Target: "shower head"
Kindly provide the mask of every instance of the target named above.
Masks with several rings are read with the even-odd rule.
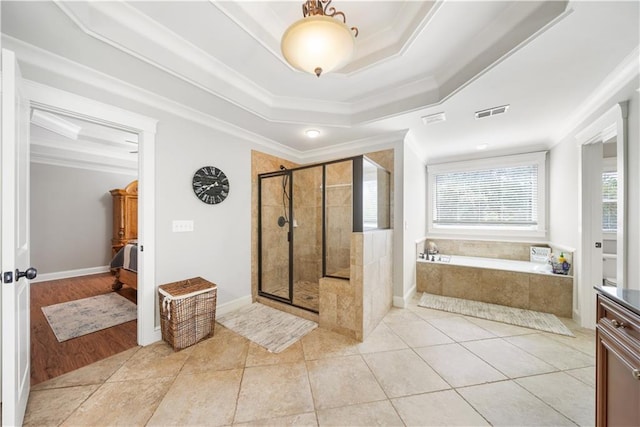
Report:
[[[284,165],[280,165],[280,170],[286,170],[287,169]]]

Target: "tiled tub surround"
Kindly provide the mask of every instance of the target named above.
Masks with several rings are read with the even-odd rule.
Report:
[[[332,278],[321,278],[320,283],[320,299],[319,326],[361,341],[365,339],[376,327],[384,317],[391,307],[393,295],[392,268],[392,252],[393,230],[377,230],[361,233],[351,233],[350,281]]]
[[[547,247],[549,246],[541,243],[523,242],[489,241],[454,239],[441,239],[425,238],[417,243],[417,253],[427,252],[427,242],[434,242],[438,248],[440,254],[449,254],[473,257],[494,258],[499,259],[529,261],[530,257],[530,246],[539,246]]]
[[[513,265],[521,267],[531,263],[498,262],[488,263],[486,267],[475,267],[418,259],[416,265],[416,287],[418,292],[427,292],[433,294],[484,302],[549,313],[568,318],[572,318],[573,290],[573,277],[540,272],[533,272],[511,271],[499,268]],[[476,263],[479,258],[473,259]],[[457,257],[453,256],[452,261]]]
[[[450,239],[425,238],[416,242],[416,288],[418,292],[424,292],[545,312],[564,317],[572,317],[573,293],[574,284],[572,275],[549,274],[543,264],[537,266],[529,262],[531,246],[550,247],[553,253],[563,252],[571,264],[573,259],[573,252],[539,242],[520,242]],[[453,255],[449,264],[421,260],[418,254],[427,252],[429,242],[435,243],[440,254]]]

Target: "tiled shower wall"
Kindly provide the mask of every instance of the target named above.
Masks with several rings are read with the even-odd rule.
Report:
[[[327,235],[326,240],[327,262],[327,275],[334,275],[338,273],[342,276],[349,277],[349,271],[352,225],[352,161],[331,164],[327,165],[326,186],[326,197]]]
[[[322,275],[322,191],[321,187],[322,179],[322,167],[314,167],[293,172],[293,193],[294,247],[294,257],[293,270],[294,282],[303,281],[317,283]]]

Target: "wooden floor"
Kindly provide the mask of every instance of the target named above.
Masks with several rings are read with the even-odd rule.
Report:
[[[40,307],[112,292],[113,277],[109,272],[95,275],[56,280],[32,284],[30,289],[31,295],[31,384],[33,385],[82,367],[126,350],[137,345],[137,321],[132,321],[63,342],[58,342]],[[118,293],[136,303],[136,290],[124,286]]]

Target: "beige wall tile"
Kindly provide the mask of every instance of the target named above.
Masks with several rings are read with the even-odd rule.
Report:
[[[442,269],[441,265],[427,262],[416,262],[416,287],[418,292],[425,292],[437,295],[443,295],[442,284]]]
[[[530,280],[529,295],[530,309],[554,314],[558,316],[572,318],[573,296],[573,279],[570,277],[565,277],[553,275],[531,274]]]
[[[475,268],[442,265],[442,295],[459,298],[463,298],[478,301],[482,295],[482,291],[479,285],[479,271]]]
[[[479,285],[481,289],[481,297],[480,301],[513,307],[527,309],[529,306],[529,274],[525,273],[512,272],[499,270],[485,269],[480,269],[480,278]]]

